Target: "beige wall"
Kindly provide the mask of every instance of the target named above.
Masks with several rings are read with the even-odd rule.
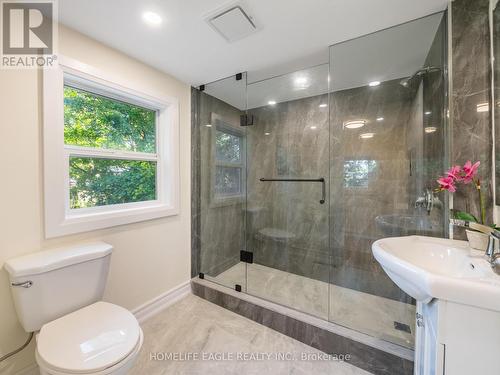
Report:
[[[180,160],[181,182],[181,215],[50,240],[44,240],[42,173],[42,142],[41,73],[33,70],[0,70],[0,268],[6,259],[58,245],[93,239],[105,240],[114,246],[110,273],[104,299],[131,309],[189,280],[190,274],[190,92],[189,86],[72,30],[62,27],[59,31],[59,53],[127,79],[132,87],[179,98],[180,107]],[[27,336],[18,323],[10,293],[6,271],[2,269],[0,273],[0,356],[22,344]],[[0,374],[12,374],[34,362],[32,346],[0,365]]]

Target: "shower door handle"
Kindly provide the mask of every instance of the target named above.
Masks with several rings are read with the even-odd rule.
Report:
[[[298,178],[260,178],[261,183],[262,182],[317,182],[322,183],[322,197],[320,201],[319,202],[320,204],[324,204],[326,199],[326,187],[325,178],[320,177],[322,178],[311,179],[305,178],[302,179]]]

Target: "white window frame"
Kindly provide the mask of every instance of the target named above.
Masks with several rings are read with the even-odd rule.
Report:
[[[180,213],[179,200],[179,104],[176,98],[161,96],[129,88],[127,81],[110,75],[75,60],[59,56],[59,67],[55,69],[43,69],[43,126],[45,233],[46,238],[50,238],[175,215]],[[156,153],[152,154],[64,145],[64,83],[80,89],[157,111],[156,132]],[[156,199],[151,201],[126,203],[86,208],[70,209],[69,178],[69,156],[97,157],[101,158],[154,161],[157,163],[156,187]]]
[[[231,205],[240,203],[244,200],[246,193],[246,151],[245,132],[237,127],[225,122],[221,116],[216,113],[211,113],[211,161],[212,165],[211,178],[211,206],[215,207]],[[218,161],[216,154],[216,136],[218,130],[241,138],[241,160],[239,163]],[[241,192],[238,194],[221,196],[216,194],[216,174],[218,166],[224,167],[237,168],[241,168]]]

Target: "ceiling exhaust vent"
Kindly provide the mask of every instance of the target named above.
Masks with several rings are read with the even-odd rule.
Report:
[[[233,42],[241,39],[257,31],[257,27],[251,18],[243,9],[242,7],[238,5],[230,8],[207,19],[207,21],[211,26],[215,30],[225,39],[229,42]]]

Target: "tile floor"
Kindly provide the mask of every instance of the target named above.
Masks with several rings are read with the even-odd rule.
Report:
[[[257,264],[239,263],[214,278],[209,279],[227,286],[242,285],[249,294],[305,312],[315,316],[402,346],[412,349],[414,348],[414,326],[415,306],[385,298],[334,285]],[[412,333],[396,330],[394,326],[395,321],[408,325]]]
[[[199,374],[207,375],[212,374],[274,374],[291,374],[304,375],[308,374],[353,375],[368,375],[369,373],[351,365],[347,362],[311,358],[326,354],[304,344],[193,295],[189,295],[183,299],[147,321],[142,326],[145,336],[143,347],[138,360],[131,372],[132,375],[149,375],[180,374],[184,375]],[[225,356],[225,359],[213,360],[201,360],[203,356],[207,357],[216,355]],[[164,360],[169,354],[185,356],[176,360]],[[185,360],[187,355],[198,356],[196,360]],[[287,360],[277,360],[276,355],[280,355]],[[303,359],[305,355],[309,356],[308,360]],[[251,356],[260,358],[251,360]],[[272,359],[265,359],[269,355]],[[152,358],[156,354],[156,360]]]

